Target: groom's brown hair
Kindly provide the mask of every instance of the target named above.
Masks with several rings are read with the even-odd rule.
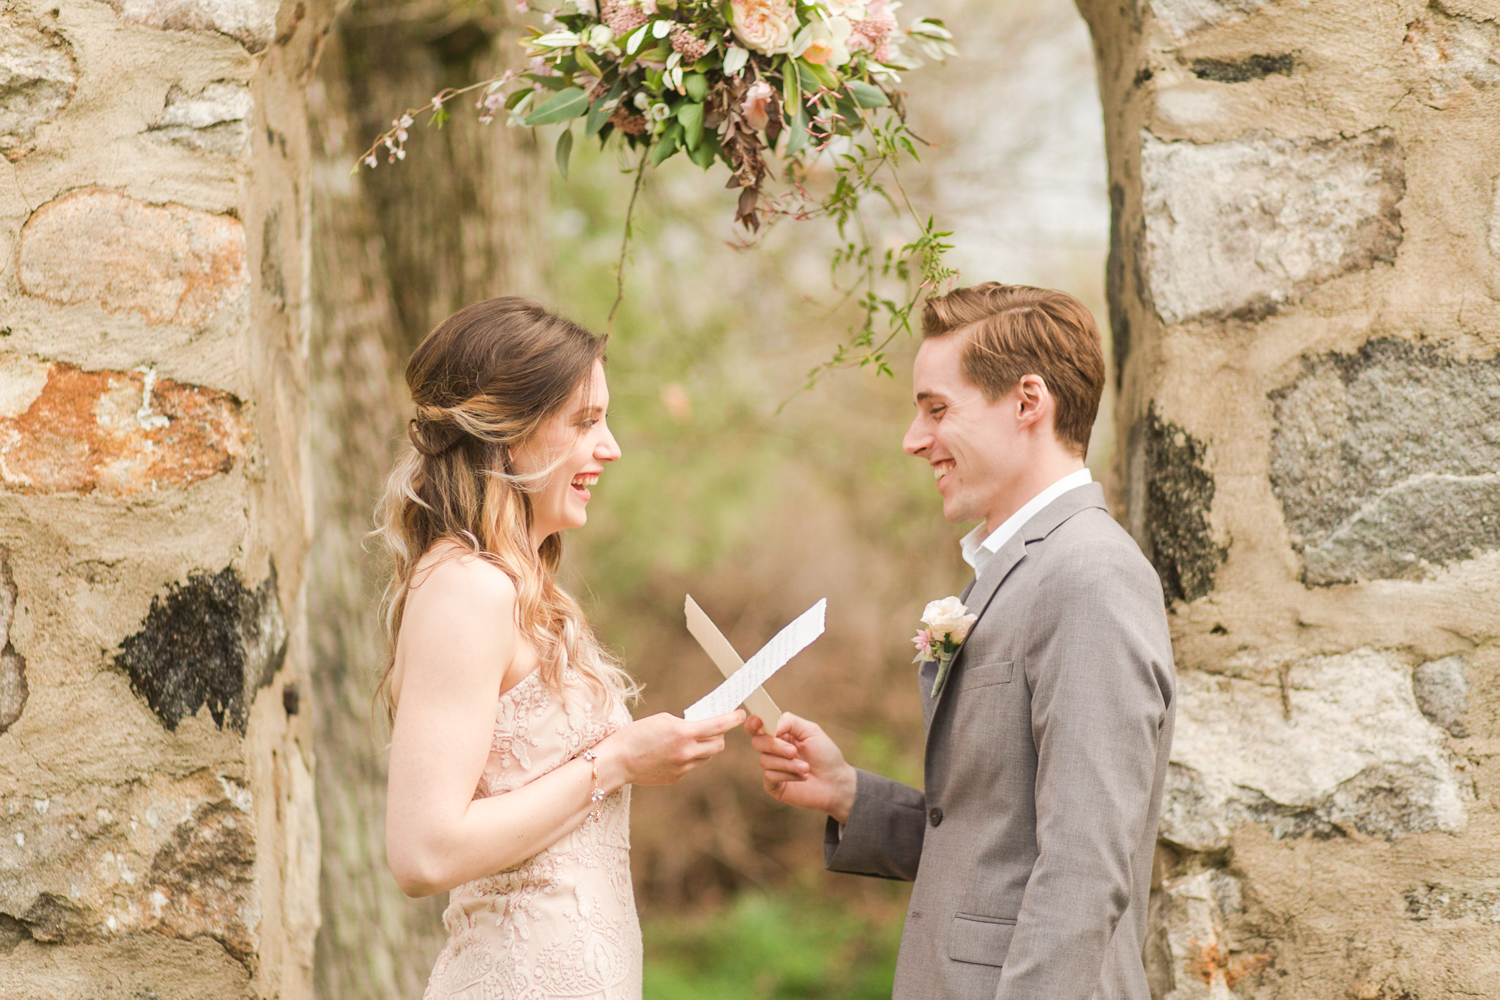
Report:
[[[1085,456],[1106,378],[1100,335],[1092,315],[1079,300],[1061,291],[989,282],[928,298],[923,309],[923,332],[925,339],[957,332],[968,339],[960,360],[962,374],[992,402],[1014,388],[1025,374],[1039,375],[1056,400],[1055,431],[1058,438]]]

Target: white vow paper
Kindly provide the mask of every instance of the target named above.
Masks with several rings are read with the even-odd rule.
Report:
[[[692,624],[694,610],[711,629],[713,625],[689,597],[688,602],[690,630],[727,676],[723,684],[685,710],[683,717],[689,721],[698,721],[729,712],[758,693],[757,689],[793,657],[824,632],[826,599],[821,600],[779,632],[740,668],[729,673],[719,661],[723,651],[716,657],[712,641],[706,644]],[[780,711],[769,717],[756,711],[768,725],[774,725]],[[722,641],[717,629],[712,628],[713,633]],[[775,705],[766,699],[774,711]]]
[[[685,601],[685,613],[687,628],[717,667],[725,678],[729,678],[745,665],[733,647],[692,598],[688,595]],[[760,717],[768,728],[774,729],[782,712],[762,688],[758,688],[745,699],[744,705],[751,714]]]

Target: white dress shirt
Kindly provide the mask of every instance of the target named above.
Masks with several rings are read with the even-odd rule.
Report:
[[[961,539],[962,557],[975,571],[976,578],[981,575],[997,551],[1035,515],[1064,493],[1093,482],[1090,470],[1084,468],[1063,477],[1040,492],[1004,521],[1000,526],[981,541],[980,536],[986,526],[982,522]]]

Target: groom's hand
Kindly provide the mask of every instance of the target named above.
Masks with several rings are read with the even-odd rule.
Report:
[[[766,730],[761,718],[751,716],[743,725],[757,751],[767,793],[785,804],[826,813],[842,824],[847,821],[855,799],[857,772],[845,760],[838,747],[817,724],[788,713],[783,713],[774,734]]]

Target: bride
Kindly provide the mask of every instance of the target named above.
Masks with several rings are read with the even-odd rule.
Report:
[[[417,414],[407,429],[413,448],[393,471],[380,507],[377,532],[394,557],[384,619],[394,652],[379,691],[392,725],[386,827],[388,863],[402,890],[413,897],[451,891],[444,919],[449,939],[432,972],[424,998],[637,1000],[641,994],[641,945],[628,864],[629,785],[674,783],[724,748],[724,734],[744,720],[742,710],[695,724],[664,713],[633,722],[625,706],[637,689],[622,667],[597,641],[578,604],[556,581],[563,529],[583,526],[592,484],[621,451],[606,424],[605,340],[525,299],[497,298],[464,308],[438,326],[412,355],[405,376]]]

